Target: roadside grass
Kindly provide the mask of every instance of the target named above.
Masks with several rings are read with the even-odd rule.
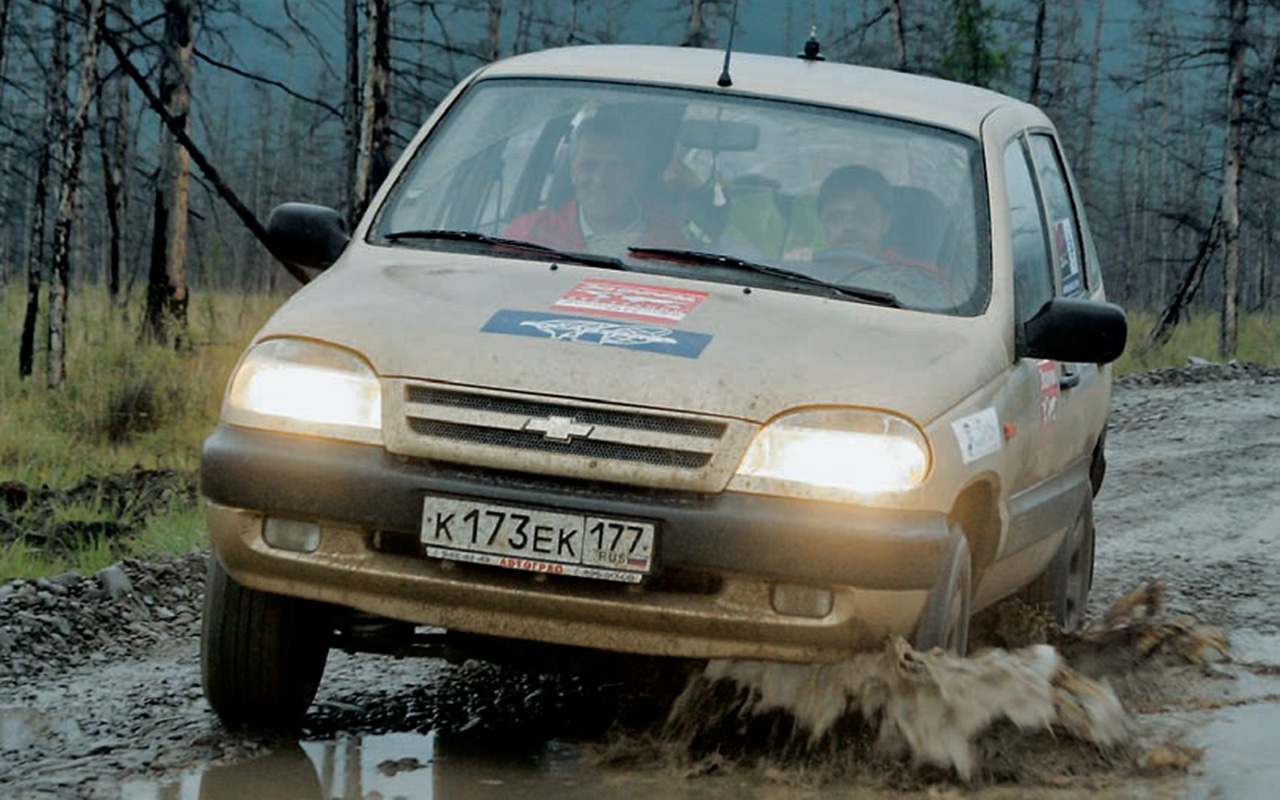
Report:
[[[125,472],[135,468],[197,470],[200,444],[216,422],[225,383],[247,341],[285,297],[206,291],[193,292],[189,306],[190,350],[184,352],[139,341],[143,305],[139,296],[114,304],[103,289],[83,286],[70,297],[65,386],[57,391],[46,389],[44,308],[38,323],[35,374],[25,380],[18,378],[18,354],[25,296],[17,290],[0,295],[0,319],[9,335],[0,336],[0,482],[17,481],[32,487],[65,487],[85,478]],[[146,557],[193,552],[205,545],[203,511],[198,504],[176,503],[149,512],[139,529],[127,536],[93,536],[68,555],[50,554],[19,537],[0,544],[0,581],[21,577],[41,577],[72,570],[88,574],[127,556]],[[53,523],[88,524],[119,521],[118,515],[101,503],[76,503],[50,509]]]
[[[1157,320],[1156,313],[1130,311],[1128,344],[1125,352],[1115,365],[1114,372],[1115,376],[1167,367],[1187,366],[1189,357],[1197,357],[1212,361],[1222,361],[1218,355],[1219,319],[1216,313],[1200,313],[1182,321],[1174,329],[1168,342],[1159,346],[1148,345],[1148,340]],[[1257,313],[1241,316],[1238,329],[1238,343],[1236,359],[1242,362],[1253,362],[1268,366],[1280,365],[1280,332],[1269,315]]]

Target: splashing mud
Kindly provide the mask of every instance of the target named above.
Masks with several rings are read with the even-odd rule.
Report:
[[[1165,610],[1163,585],[1151,581],[1128,593],[1083,633],[1067,634],[1046,623],[1043,615],[1011,600],[988,615],[985,644],[998,643],[963,659],[937,649],[918,653],[900,638],[888,643],[883,652],[863,654],[841,664],[807,665],[731,660],[711,661],[675,701],[662,732],[662,750],[694,770],[716,768],[727,759],[743,765],[799,766],[807,775],[892,770],[908,762],[914,770],[950,771],[966,782],[981,774],[1018,774],[1017,751],[1021,747],[1028,761],[1044,757],[1033,733],[1041,730],[1054,747],[1077,741],[1083,761],[1142,770],[1142,749],[1128,747],[1135,726],[1110,681],[1179,664],[1201,664],[1225,657],[1229,645],[1223,633],[1190,617],[1170,619]],[[984,758],[1002,762],[1001,766],[983,765]]]

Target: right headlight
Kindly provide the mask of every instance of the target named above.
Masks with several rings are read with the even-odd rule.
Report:
[[[375,444],[382,444],[380,381],[369,365],[353,352],[332,346],[294,339],[273,339],[258,344],[245,355],[232,378],[222,408],[222,420],[239,425],[323,436]]]
[[[921,486],[930,469],[931,455],[927,438],[914,424],[898,416],[862,409],[827,409],[795,412],[776,419],[759,432],[749,448],[728,488],[745,492],[855,501],[877,494],[906,492]]]

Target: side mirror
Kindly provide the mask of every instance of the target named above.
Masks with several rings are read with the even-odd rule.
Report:
[[[1018,355],[1022,357],[1042,358],[1060,361],[1103,364],[1115,361],[1124,352],[1127,338],[1127,319],[1124,311],[1114,304],[1091,300],[1056,298],[1049,302],[1033,317],[1024,324],[1022,341]]]
[[[350,240],[340,215],[336,210],[323,206],[300,203],[288,203],[277,206],[271,213],[266,224],[266,236],[268,247],[273,256],[286,264],[323,270],[336,261]]]

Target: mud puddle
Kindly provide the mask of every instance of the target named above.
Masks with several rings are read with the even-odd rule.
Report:
[[[989,648],[964,659],[914,652],[899,643],[841,665],[814,667],[724,661],[711,663],[680,692],[640,691],[638,674],[603,681],[519,673],[476,662],[446,669],[418,687],[322,695],[301,739],[262,742],[259,757],[201,766],[158,781],[129,781],[122,796],[134,800],[194,798],[558,797],[643,796],[726,798],[958,796],[1079,797],[1258,796],[1278,778],[1269,752],[1280,731],[1280,636],[1243,632],[1239,651],[1228,657],[1226,639],[1214,628],[1166,613],[1158,584],[1131,592],[1082,636],[1055,636],[1036,615],[1007,610],[987,636],[1009,644],[1016,631],[1024,646]],[[1054,643],[1025,644],[1027,636]]]

